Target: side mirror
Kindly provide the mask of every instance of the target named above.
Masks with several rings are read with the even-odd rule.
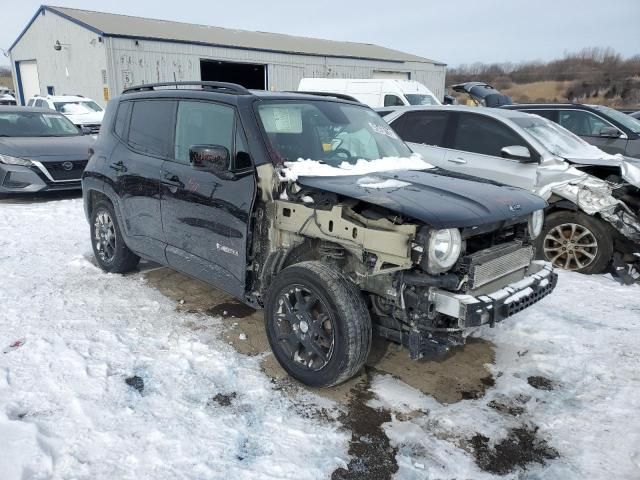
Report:
[[[91,135],[92,132],[90,127],[85,126],[81,126],[80,128],[83,135]]]
[[[531,162],[531,154],[528,148],[523,146],[508,146],[501,149],[501,154],[502,158],[516,160],[524,162]]]
[[[600,137],[609,138],[618,138],[621,136],[621,132],[615,127],[604,127],[600,130],[599,135]]]
[[[216,174],[224,174],[229,173],[230,167],[230,155],[229,151],[226,147],[218,145],[193,145],[189,151],[189,156],[192,167],[197,170],[206,171]]]

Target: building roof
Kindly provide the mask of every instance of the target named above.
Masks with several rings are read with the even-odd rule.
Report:
[[[139,17],[61,7],[43,5],[38,11],[27,27],[25,31],[41,11],[45,10],[57,14],[102,36],[132,38],[236,48],[309,55],[381,60],[399,62],[419,62],[446,65],[429,59],[371,44],[337,41],[272,33],[240,30]],[[11,47],[16,44],[24,33],[24,30]]]

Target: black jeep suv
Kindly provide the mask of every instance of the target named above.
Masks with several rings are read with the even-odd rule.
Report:
[[[533,260],[532,238],[540,232],[545,201],[530,192],[435,169],[413,154],[384,121],[369,107],[341,99],[289,93],[251,92],[237,85],[213,82],[146,85],[129,89],[108,104],[103,126],[83,178],[84,203],[96,260],[106,272],[124,272],[134,269],[142,256],[224,289],[254,308],[264,308],[267,335],[275,356],[288,373],[309,386],[331,386],[346,380],[360,370],[369,353],[372,331],[408,347],[413,359],[464,343],[466,328],[502,321],[551,293],[558,279],[548,263]]]

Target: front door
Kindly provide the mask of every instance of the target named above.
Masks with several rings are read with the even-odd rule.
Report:
[[[582,110],[561,109],[558,113],[558,123],[575,134],[581,137],[586,141],[611,154],[626,154],[628,140],[627,135],[618,128],[603,118],[591,112]],[[602,130],[607,128],[614,128],[619,131],[620,137],[603,137],[601,134]]]
[[[168,100],[140,100],[131,102],[121,102],[118,108],[116,125],[122,130],[114,133],[122,138],[110,157],[111,163],[107,166],[116,173],[115,186],[124,228],[130,248],[148,257],[164,263],[165,236],[162,228],[160,204],[160,177],[162,165],[173,149],[173,134],[176,102]]]
[[[234,107],[206,101],[183,100],[178,103],[173,160],[164,163],[161,175],[161,201],[163,229],[168,243],[166,252],[169,263],[177,269],[215,285],[237,296],[242,296],[245,284],[248,228],[255,189],[255,179],[252,165],[247,152],[246,141]],[[193,145],[216,145],[225,147],[229,150],[232,161],[230,171],[220,174],[194,169],[189,160],[189,151]]]
[[[457,122],[453,133],[451,147],[446,154],[446,164],[448,169],[518,187],[533,191],[536,183],[537,169],[539,165],[535,158],[537,153],[525,142],[523,138],[507,126],[492,118],[484,115],[468,113],[459,113]],[[528,148],[534,161],[530,162],[502,158],[501,149],[508,146],[524,146]]]

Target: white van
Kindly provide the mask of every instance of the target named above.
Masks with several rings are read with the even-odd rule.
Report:
[[[318,78],[303,78],[299,84],[298,91],[332,93],[348,95],[373,108],[409,105],[442,105],[429,89],[419,82],[411,80],[381,79],[340,79]]]

